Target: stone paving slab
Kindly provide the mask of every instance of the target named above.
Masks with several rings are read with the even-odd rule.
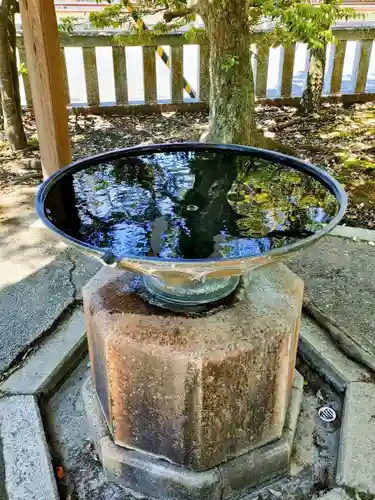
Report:
[[[17,282],[1,288],[1,281],[6,278],[4,274],[0,276],[0,374],[5,371],[22,355],[27,352],[28,347],[50,331],[67,308],[74,306],[80,298],[80,287],[96,273],[100,266],[98,262],[83,255],[69,250],[61,253],[48,264]],[[12,273],[12,266],[10,262],[8,272]]]
[[[333,490],[320,497],[321,500],[352,500],[344,490],[339,488],[337,488]]]
[[[74,286],[70,281],[70,275],[73,265],[68,259],[66,255],[61,255],[46,266],[18,282],[3,288],[0,295],[0,373],[8,368],[11,364],[25,349],[29,345],[43,334],[46,330],[50,329],[56,320],[66,308],[74,304]]]
[[[33,396],[12,396],[0,399],[0,481],[3,485],[2,500],[55,500],[59,499],[42,422],[37,403]],[[2,471],[5,477],[1,478]]]
[[[305,302],[307,306],[311,305],[318,322],[327,325],[331,335],[339,346],[343,350],[351,357],[365,364],[371,369],[375,370],[375,332],[374,309],[375,283],[375,246],[365,241],[354,241],[350,239],[339,237],[327,236],[316,244],[296,254],[288,260],[289,267],[305,281]]]
[[[299,350],[300,355],[322,376],[339,392],[344,392],[349,383],[355,381],[370,381],[372,376],[369,370],[348,358],[337,346],[327,331],[311,318],[303,314],[301,320]]]
[[[338,225],[330,234],[334,236],[339,236],[347,238],[353,238],[365,241],[370,241],[375,242],[375,231],[363,228]]]
[[[339,452],[337,471],[337,484],[363,494],[371,495],[375,495],[375,384],[354,382],[349,384],[346,393],[342,423]]]
[[[0,387],[0,392],[15,394],[30,394],[38,396],[42,394],[46,396],[54,390],[60,381],[87,351],[87,344],[84,317],[83,311],[79,309],[74,311],[70,318],[57,329],[39,348],[33,355],[28,358],[22,367],[11,375]]]

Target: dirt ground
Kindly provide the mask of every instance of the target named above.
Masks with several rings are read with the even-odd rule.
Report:
[[[267,136],[274,138],[294,149],[297,156],[325,168],[343,184],[349,195],[350,202],[348,211],[344,222],[350,225],[368,228],[375,228],[375,103],[366,103],[345,108],[340,105],[325,105],[320,113],[312,116],[298,116],[296,108],[282,107],[259,106],[257,110],[259,125]],[[207,115],[203,113],[180,113],[168,112],[161,115],[137,116],[70,116],[69,123],[74,160],[115,148],[144,144],[198,140],[207,124]],[[1,196],[11,196],[13,191],[21,186],[37,186],[42,179],[35,122],[32,113],[24,113],[24,123],[30,147],[23,153],[13,154],[7,146],[0,121],[0,220],[5,216],[1,206]]]

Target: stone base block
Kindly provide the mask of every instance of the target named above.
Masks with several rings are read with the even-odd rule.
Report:
[[[357,493],[359,498],[367,498],[371,499],[375,498],[375,384],[359,382],[351,382],[348,386],[346,391],[340,439],[339,451],[337,469],[337,484],[346,489]]]
[[[167,500],[239,500],[256,487],[261,486],[288,473],[290,458],[302,400],[303,388],[303,377],[296,371],[290,400],[281,438],[271,443],[204,472],[194,472],[142,451],[122,447],[115,445],[109,433],[90,377],[83,386],[83,395],[89,431],[102,462],[104,471],[109,479],[136,492],[156,499]]]
[[[281,263],[250,272],[242,288],[230,298],[230,302],[210,314],[179,314],[150,305],[139,296],[139,279],[132,273],[104,266],[84,289],[83,294],[93,381],[114,442],[118,445],[158,455],[180,466],[199,472],[205,471],[281,438],[293,379],[303,292],[303,282]]]

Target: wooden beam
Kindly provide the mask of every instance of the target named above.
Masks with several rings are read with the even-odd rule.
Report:
[[[20,0],[20,5],[28,72],[30,81],[42,163],[43,174],[46,178],[71,161],[71,151],[68,126],[68,114],[66,106],[67,98],[65,89],[59,38],[54,4],[53,0]]]
[[[175,111],[188,112],[188,113],[208,111],[208,104],[204,102],[182,102],[184,103],[149,104],[102,106],[76,106],[70,109],[71,113],[75,115],[80,114],[92,114],[108,116],[114,115],[144,115]],[[347,105],[357,103],[362,103],[375,101],[375,93],[363,93],[359,94],[345,94],[327,95],[323,96],[323,102],[332,103],[342,103]],[[301,97],[278,97],[276,98],[261,98],[256,100],[256,102],[264,105],[275,106],[298,106]]]

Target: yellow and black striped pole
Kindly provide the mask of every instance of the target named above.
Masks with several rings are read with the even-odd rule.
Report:
[[[124,2],[133,19],[138,26],[140,30],[147,31],[148,28],[142,19],[138,15],[135,9],[128,2]],[[157,53],[169,69],[171,69],[171,65],[169,56],[162,47],[158,46],[156,50]],[[183,78],[184,88],[191,98],[196,98],[197,96],[196,92],[185,78]]]

